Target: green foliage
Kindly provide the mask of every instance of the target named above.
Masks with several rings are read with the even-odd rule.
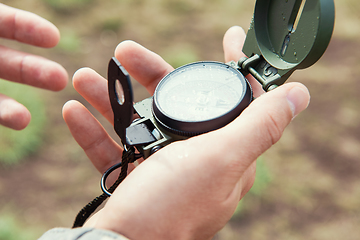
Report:
[[[72,32],[63,31],[62,34],[60,41],[57,46],[58,48],[62,50],[70,53],[79,51],[81,44],[80,38],[78,37],[76,33]]]
[[[19,223],[15,217],[9,215],[5,215],[1,214],[0,217],[0,240],[24,240],[35,239],[37,238],[39,234],[35,231],[30,229],[23,228],[20,223]]]
[[[94,2],[92,1],[94,0],[41,0],[43,1],[51,7],[51,8],[60,13],[69,13],[78,10],[87,6]]]
[[[251,194],[259,197],[261,196],[263,192],[271,181],[271,178],[270,173],[265,163],[265,161],[263,158],[259,158],[257,161],[256,170],[256,176],[254,184],[250,191]]]
[[[120,30],[124,25],[124,21],[122,20],[118,17],[112,17],[114,18],[109,18],[105,20],[101,23],[101,29],[104,30],[110,30],[116,32]]]
[[[175,68],[176,68],[189,63],[198,61],[198,57],[194,50],[188,47],[179,47],[177,48],[171,49],[163,56],[166,61]]]
[[[169,11],[174,14],[178,14],[182,15],[185,14],[189,14],[195,11],[196,9],[195,5],[196,3],[191,1],[177,0],[166,0],[164,3],[166,9]]]
[[[20,161],[24,157],[36,151],[42,142],[42,137],[45,129],[44,125],[46,121],[45,108],[42,100],[37,93],[36,90],[28,86],[23,85],[7,81],[1,80],[0,83],[0,90],[6,95],[15,99],[29,109],[32,115],[32,119],[27,128],[21,131],[17,131],[0,126],[0,163],[5,164],[14,164]]]
[[[266,192],[266,188],[271,181],[271,178],[270,173],[265,163],[264,159],[260,157],[257,161],[256,166],[256,176],[255,181],[251,190],[246,194],[256,198],[261,198],[262,195],[265,190]],[[246,207],[242,200],[240,201],[234,215],[236,217],[240,214],[243,208]]]

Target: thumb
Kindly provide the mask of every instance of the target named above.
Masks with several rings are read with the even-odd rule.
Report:
[[[299,83],[288,83],[264,94],[255,100],[243,111],[239,117],[225,127],[214,132],[191,139],[192,143],[188,145],[195,146],[216,146],[216,148],[197,148],[198,155],[198,159],[206,159],[208,165],[211,160],[211,165],[217,171],[221,171],[229,177],[236,183],[249,166],[263,153],[279,140],[287,125],[291,122],[294,117],[307,108],[310,100],[310,96],[306,87]],[[231,177],[231,172],[235,175]]]
[[[310,101],[310,95],[308,89],[303,84],[297,83],[289,83],[263,95],[257,99],[242,113],[240,118],[237,119],[230,125],[229,130],[234,131],[238,130],[245,131],[244,136],[248,137],[247,142],[251,143],[254,146],[258,146],[258,151],[256,155],[262,154],[265,151],[278,141],[281,137],[283,132],[289,123],[301,112],[306,109]]]

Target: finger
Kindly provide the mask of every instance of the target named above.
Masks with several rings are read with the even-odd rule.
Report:
[[[113,112],[111,106],[109,99],[108,92],[107,80],[105,79],[93,70],[89,68],[83,68],[74,73],[73,80],[73,85],[76,91],[83,97],[98,111],[111,123],[113,124],[114,118]]]
[[[163,59],[155,53],[132,41],[124,41],[118,45],[115,51],[115,56],[133,78],[134,78],[140,83],[147,88],[147,89],[152,95],[159,81],[167,74],[174,69]]]
[[[25,128],[30,122],[31,118],[30,112],[26,109],[26,107],[12,99],[4,95],[0,94],[0,125],[11,128],[15,130],[21,130]]]
[[[45,47],[47,48],[56,46],[60,38],[60,34],[57,28],[53,24],[46,20],[32,13],[14,8],[5,5],[0,3],[0,37],[12,39],[21,42],[41,47]]]
[[[68,80],[68,75],[66,71],[62,66],[55,62],[48,60],[44,58],[20,52],[1,46],[0,47],[0,78],[41,88],[50,90],[57,91],[64,89],[67,84]]]
[[[246,36],[245,32],[242,27],[236,26],[232,26],[234,27],[229,28],[225,34],[223,40],[223,45],[225,61],[227,62],[232,61],[238,61],[240,58],[245,57],[245,53],[244,55],[242,51],[243,46]]]
[[[223,41],[223,44],[225,59],[226,62],[233,61],[237,62],[238,61],[243,57],[245,57],[245,55],[242,51],[243,46],[246,36],[245,32],[244,31],[241,27],[237,26],[233,26],[225,33]],[[262,88],[261,84],[258,83],[256,79],[254,79],[251,75],[247,75],[249,76],[246,76],[252,87],[253,91],[254,97],[257,97],[264,93],[264,91]]]
[[[104,173],[109,168],[120,161],[122,156],[122,149],[107,133],[101,125],[94,117],[83,105],[76,101],[68,101],[63,108],[63,117],[71,133],[76,141],[85,152],[99,172]]]

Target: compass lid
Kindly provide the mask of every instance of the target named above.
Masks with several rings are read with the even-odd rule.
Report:
[[[260,56],[269,64],[276,69],[281,78],[280,84],[283,84],[293,71],[309,67],[318,61],[328,47],[334,29],[335,13],[334,0],[257,0],[255,6],[254,16],[242,51],[249,57],[256,55]]]

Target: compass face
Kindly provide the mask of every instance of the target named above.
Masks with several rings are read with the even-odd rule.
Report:
[[[155,90],[153,102],[153,109],[154,115],[158,122],[166,127],[176,131],[200,133],[210,131],[223,126],[231,121],[243,111],[243,101],[247,102],[246,107],[251,100],[251,90],[248,83],[240,72],[233,68],[223,63],[217,62],[196,62],[179,68],[164,77]]]

